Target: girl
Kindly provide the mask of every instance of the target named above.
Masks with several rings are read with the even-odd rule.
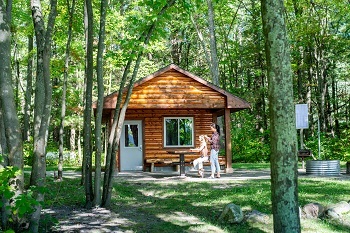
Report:
[[[204,176],[203,162],[207,161],[209,160],[208,155],[208,150],[206,141],[204,135],[200,135],[199,138],[200,143],[200,147],[195,149],[190,149],[193,151],[199,151],[201,156],[193,161],[193,165],[195,170],[198,164],[198,175],[203,178]]]

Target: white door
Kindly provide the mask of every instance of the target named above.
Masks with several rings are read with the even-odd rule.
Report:
[[[142,136],[142,120],[129,120],[125,121],[122,129],[122,133],[120,141],[120,171],[141,171],[143,168],[143,162],[142,141],[143,143]]]

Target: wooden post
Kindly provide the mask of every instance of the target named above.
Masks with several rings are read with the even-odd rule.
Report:
[[[226,108],[225,109],[225,113],[224,117],[225,123],[225,147],[226,165],[226,173],[231,173],[233,172],[232,163],[232,156],[231,137],[231,119],[230,110]]]

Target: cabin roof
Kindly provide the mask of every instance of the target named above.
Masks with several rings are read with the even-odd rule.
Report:
[[[147,83],[151,83],[153,81],[157,78],[160,78],[168,72],[177,72],[184,77],[189,78],[192,83],[198,83],[195,85],[201,85],[212,92],[206,95],[210,95],[209,98],[214,94],[223,97],[221,101],[223,105],[209,105],[207,104],[203,105],[203,108],[211,108],[215,109],[222,108],[227,108],[231,110],[231,112],[239,111],[240,110],[250,108],[250,104],[242,98],[238,97],[207,81],[173,64],[171,64],[135,82],[133,88],[133,93],[136,92],[146,86]],[[110,110],[115,108],[118,95],[118,91],[108,94],[104,99],[104,109],[110,109]],[[187,97],[182,94],[181,104],[158,104],[160,108],[178,108],[186,106],[182,102]],[[138,108],[150,108],[147,106],[156,106],[155,104],[151,105],[142,105],[143,102],[137,104]],[[128,87],[125,87],[123,91],[124,95],[127,93]],[[132,100],[131,100],[128,106],[128,109],[130,105],[133,109]],[[191,104],[187,103],[186,107],[191,107]],[[96,103],[94,103],[92,107],[96,108]],[[200,98],[203,98],[203,94],[202,94]],[[167,100],[168,102],[171,100]]]

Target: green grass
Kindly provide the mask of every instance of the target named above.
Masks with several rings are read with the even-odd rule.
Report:
[[[69,166],[65,165],[63,168],[63,172],[66,171],[75,171],[79,172],[81,171],[81,167],[77,166]],[[46,167],[46,171],[57,171],[58,169],[57,164],[56,166],[52,165]],[[31,172],[32,167],[28,166],[25,166],[24,169],[24,171],[29,172]]]
[[[233,163],[232,165],[233,169],[241,169],[258,170],[263,170],[270,169],[270,163]]]
[[[118,214],[118,218],[126,219],[127,223],[119,225],[120,229],[124,231],[137,232],[235,232],[241,233],[250,232],[273,232],[272,222],[270,180],[231,181],[203,182],[187,182],[183,181],[168,183],[143,180],[126,181],[116,178],[113,193],[111,210]],[[342,201],[350,201],[350,196],[349,190],[350,180],[340,180],[325,177],[321,178],[301,177],[298,184],[300,206],[313,202],[317,202],[325,206]],[[47,191],[44,208],[63,206],[83,206],[85,202],[84,189],[80,184],[80,179],[72,177],[71,179],[65,179],[61,182],[54,182],[52,178],[47,178]],[[254,223],[230,224],[217,220],[223,209],[228,203],[234,203],[240,206],[245,213],[254,209],[267,214],[271,217],[269,224]],[[315,219],[301,220],[302,232],[311,233],[317,232],[326,233],[336,232],[343,233],[350,231],[349,223],[350,215],[346,215],[348,220],[343,223],[335,222],[325,219]],[[234,164],[234,169],[269,169],[269,164]]]
[[[121,206],[126,206],[137,208],[140,215],[154,219],[158,219],[159,224],[147,224],[147,222],[139,221],[126,229],[142,232],[148,229],[152,232],[195,232],[198,227],[202,228],[203,232],[207,232],[214,228],[216,232],[273,232],[271,211],[270,190],[270,182],[267,180],[257,180],[253,181],[237,181],[226,183],[221,188],[219,183],[208,183],[198,182],[173,184],[149,183],[146,185],[138,183],[128,182],[119,183],[115,186],[115,190],[118,195],[114,197],[114,202],[119,203],[114,210]],[[299,180],[299,198],[301,206],[312,202],[316,202],[326,205],[337,202],[350,199],[348,189],[350,182],[338,181],[330,179],[323,179],[303,178]],[[254,209],[270,215],[271,221],[269,225],[244,223],[240,224],[230,224],[219,222],[218,218],[224,207],[229,203],[234,203],[240,206],[244,212],[250,211]],[[328,220],[302,220],[302,232],[349,232],[349,226],[344,226],[338,223],[334,223]],[[178,215],[182,216],[180,224],[179,221]],[[186,222],[186,218],[193,220]]]

